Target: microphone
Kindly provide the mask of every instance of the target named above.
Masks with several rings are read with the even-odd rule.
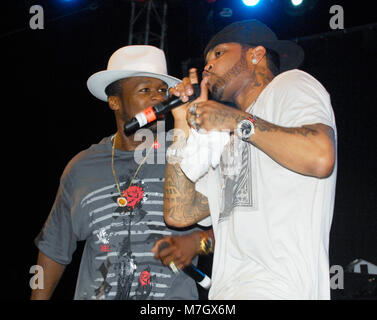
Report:
[[[211,285],[211,280],[208,276],[198,269],[192,264],[191,264],[182,269],[182,271],[193,279],[201,286],[205,289],[209,289]],[[168,242],[162,242],[159,246],[158,248],[158,252],[160,252],[164,249],[168,248],[170,246]],[[177,270],[173,262],[171,267],[173,271],[173,272],[178,273],[174,270]]]
[[[133,133],[140,128],[151,122],[156,121],[157,117],[168,112],[172,109],[180,105],[185,104],[182,102],[180,97],[172,96],[165,101],[154,106],[150,106],[143,111],[135,115],[135,117],[129,122],[125,124],[124,129],[125,134],[128,135]],[[193,84],[194,91],[193,95],[189,96],[189,102],[197,98],[200,94],[200,88],[199,84]]]

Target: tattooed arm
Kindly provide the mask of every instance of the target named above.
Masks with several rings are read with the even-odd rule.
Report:
[[[184,227],[192,225],[203,219],[209,215],[208,199],[203,195],[195,190],[195,184],[188,179],[182,171],[178,163],[174,164],[167,163],[164,187],[164,216],[166,224],[178,227]]]
[[[249,142],[262,150],[269,156],[283,166],[298,173],[319,178],[324,178],[330,175],[333,171],[335,160],[335,137],[333,129],[326,125],[320,123],[290,128],[278,126],[257,117],[255,124],[255,134],[250,137]]]
[[[164,188],[164,216],[165,222],[169,225],[177,227],[184,227],[192,225],[210,215],[208,200],[205,196],[195,190],[195,184],[188,179],[181,169],[179,163],[172,163],[167,160]],[[174,121],[174,138],[173,143],[185,141],[189,135],[190,128],[186,120],[186,117],[188,104],[186,103],[181,106],[172,110]],[[174,88],[170,88],[170,93],[177,96],[180,96],[183,102],[187,102],[189,96],[193,94],[193,89],[192,84],[198,82],[197,72],[195,68],[191,68],[189,77],[184,78],[181,83]]]
[[[335,158],[335,145],[334,132],[332,128],[326,125],[320,123],[289,128],[272,124],[258,117],[255,123],[255,132],[248,141],[257,147],[281,165],[300,174],[322,178],[329,176],[334,168]],[[232,132],[236,129],[238,122],[243,119],[246,119],[251,115],[241,110],[232,108],[212,100],[197,102],[196,113],[200,116],[196,117],[196,123],[206,130],[229,130]],[[187,119],[191,116],[187,114]]]

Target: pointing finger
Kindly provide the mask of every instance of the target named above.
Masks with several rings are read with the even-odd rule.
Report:
[[[198,84],[199,82],[198,78],[197,69],[195,68],[190,68],[189,71],[189,77],[191,84]]]
[[[206,84],[207,84],[208,79],[206,78],[205,78],[201,81],[200,86],[201,91],[200,95],[197,100],[200,101],[207,101],[208,99],[208,89]]]

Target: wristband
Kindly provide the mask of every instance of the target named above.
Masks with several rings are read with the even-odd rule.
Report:
[[[258,118],[250,114],[250,117],[249,115],[248,120],[252,122],[254,125],[255,123],[257,119]]]

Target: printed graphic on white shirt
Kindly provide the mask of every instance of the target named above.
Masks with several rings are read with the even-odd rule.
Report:
[[[232,214],[235,207],[246,207],[253,208],[254,206],[253,196],[252,175],[250,163],[251,153],[250,146],[245,142],[233,136],[229,144],[225,148],[221,160],[222,192],[223,193],[222,200],[222,204],[219,216],[219,222],[229,219]]]

